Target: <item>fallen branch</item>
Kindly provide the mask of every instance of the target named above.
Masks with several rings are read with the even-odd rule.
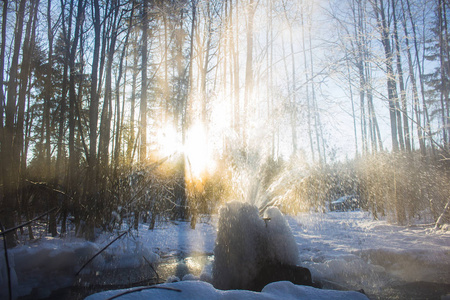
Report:
[[[157,283],[159,283],[160,278],[158,273],[156,271],[152,264],[147,260],[145,256],[143,256],[144,259],[148,264],[156,275]]]
[[[0,233],[3,236],[9,233],[26,226],[35,221],[42,218],[52,212],[58,208],[56,207],[55,207],[50,210],[39,216],[38,216],[31,220],[19,225],[9,229],[5,230],[1,232]]]
[[[78,276],[81,271],[93,260],[106,249],[116,241],[129,232],[127,231],[125,231],[108,244],[98,252],[90,259],[84,264],[83,265],[75,275],[75,277]]]
[[[54,188],[50,186],[45,182],[36,182],[26,179],[25,181],[33,185],[39,186],[54,192],[62,195],[70,199],[70,200],[74,200],[73,197],[72,197],[66,193],[60,190]]]
[[[149,289],[163,289],[171,291],[180,292],[182,292],[182,290],[174,288],[162,286],[150,286],[146,287],[141,287],[124,291],[124,292],[118,294],[106,299],[106,300],[110,300],[118,298],[125,295],[133,293],[138,292]]]
[[[443,212],[441,214],[437,220],[435,226],[436,230],[437,229],[441,228],[444,224],[448,224],[450,221],[450,200],[449,200],[444,208]]]

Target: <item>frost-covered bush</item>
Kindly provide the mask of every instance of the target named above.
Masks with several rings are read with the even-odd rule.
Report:
[[[435,222],[443,210],[450,196],[450,176],[449,169],[445,162],[433,161],[426,161],[421,157],[411,154],[407,156],[392,154],[378,154],[359,160],[356,165],[357,176],[361,198],[375,218],[387,216],[389,221],[401,224],[413,223],[420,219],[424,222]]]
[[[219,214],[218,232],[214,252],[215,258],[213,268],[213,284],[220,289],[249,289],[254,285],[254,281],[264,266],[275,263],[296,265],[298,259],[298,249],[288,224],[279,210],[275,208],[267,209],[267,216],[272,219],[265,221],[260,218],[258,208],[252,204],[237,202],[230,202],[220,209]]]

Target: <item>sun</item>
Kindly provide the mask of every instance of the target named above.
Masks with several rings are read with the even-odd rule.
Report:
[[[158,145],[158,153],[164,157],[170,157],[177,153],[185,155],[186,163],[186,175],[199,179],[208,172],[213,172],[215,168],[215,163],[212,157],[212,152],[205,128],[201,123],[195,123],[187,129],[184,145],[181,140],[181,134],[172,126],[168,125],[158,131],[157,135]]]
[[[194,177],[199,178],[206,172],[210,172],[214,170],[215,166],[214,161],[212,158],[211,151],[209,146],[206,132],[204,126],[198,123],[191,126],[187,132],[186,139],[183,150],[186,158],[186,167],[189,175]]]

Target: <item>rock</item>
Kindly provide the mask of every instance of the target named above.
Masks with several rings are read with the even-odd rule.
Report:
[[[257,291],[261,291],[266,285],[272,282],[281,281],[289,281],[293,283],[298,285],[302,285],[315,286],[313,283],[311,274],[309,269],[299,266],[293,265],[289,265],[276,262],[272,262],[270,263],[266,263],[261,266],[257,275],[254,279],[249,286],[249,290]]]

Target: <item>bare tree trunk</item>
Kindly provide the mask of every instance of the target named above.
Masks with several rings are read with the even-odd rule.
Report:
[[[413,37],[415,55],[417,62],[419,75],[418,77],[420,85],[421,90],[422,106],[425,122],[425,132],[428,137],[433,157],[435,156],[435,147],[432,139],[431,128],[431,124],[427,106],[425,98],[425,91],[423,79],[423,73],[420,64],[421,61],[419,55],[418,38],[416,32],[416,26],[412,14],[409,0],[406,0],[407,10],[410,21],[413,34]]]
[[[357,157],[359,156],[358,147],[358,140],[357,133],[356,118],[355,111],[353,94],[352,87],[352,82],[350,68],[348,60],[346,61],[348,76],[348,80],[350,97],[352,109],[353,129],[354,133],[355,147],[355,157]]]
[[[248,147],[247,146],[248,140],[247,126],[248,128],[248,107],[250,99],[253,95],[253,80],[254,82],[253,73],[253,36],[254,16],[256,8],[257,3],[254,2],[254,0],[249,0],[247,8],[247,13],[246,42],[246,65],[245,86],[243,114],[243,138],[244,148]]]
[[[274,107],[274,99],[272,90],[273,86],[273,60],[274,52],[273,48],[274,44],[273,27],[273,0],[268,0],[269,4],[268,7],[269,11],[268,18],[269,19],[268,38],[267,39],[270,44],[268,59],[268,77],[267,75],[268,81],[267,88],[268,116],[271,121],[271,156],[273,160],[277,154],[278,156],[278,151],[276,152],[275,142],[277,138],[275,138],[277,131],[276,129],[279,125],[275,118],[274,113],[275,112]]]
[[[384,0],[380,0],[380,6],[378,6],[378,0],[375,0],[374,7],[381,36],[381,42],[382,42],[385,54],[385,62],[387,73],[387,85],[389,105],[390,116],[391,130],[392,148],[395,153],[400,149],[398,137],[397,114],[397,108],[396,104],[397,100],[396,93],[396,85],[394,79],[393,80],[392,54],[389,37],[389,29],[386,23],[386,18],[384,8]]]
[[[6,33],[8,5],[8,0],[3,1],[2,16],[1,44],[0,57],[0,175],[0,185],[5,186],[8,184],[4,182],[6,173],[4,158],[5,151],[4,149],[6,141],[4,131],[4,110],[5,96],[3,87],[4,85],[4,67],[5,63],[6,41]],[[9,202],[9,200],[5,198],[4,189],[0,189],[0,206],[9,208],[10,204],[5,202]],[[9,239],[8,243],[12,246],[15,244],[14,235],[11,235],[7,238]],[[6,224],[8,227],[12,224]],[[7,223],[11,223],[10,221]]]
[[[315,90],[314,77],[314,63],[312,46],[311,19],[311,12],[309,12],[308,16],[308,25],[309,31],[308,29],[309,51],[310,61],[311,83],[311,89],[312,99],[314,110],[314,120],[316,136],[317,146],[319,157],[319,163],[326,163],[327,162],[326,158],[325,145],[322,126],[320,118],[320,113],[317,102]],[[321,147],[323,152],[321,154]]]
[[[75,82],[77,74],[75,63],[75,58],[78,46],[81,25],[82,21],[82,17],[84,14],[85,6],[85,2],[82,0],[78,0],[77,9],[77,14],[76,19],[74,36],[70,51],[69,62],[70,75],[69,84],[69,115],[68,119],[69,125],[69,142],[68,146],[69,150],[69,163],[67,171],[67,176],[68,186],[72,186],[73,182],[74,175],[76,172],[77,161],[75,145],[75,113],[77,102],[77,96],[75,88]]]
[[[383,151],[383,143],[381,137],[381,135],[377,120],[373,103],[373,98],[372,93],[370,88],[368,91],[368,107],[370,107],[371,115],[372,125],[374,128],[374,140],[375,138],[378,144],[378,149],[381,151]]]
[[[235,103],[234,104],[234,129],[236,134],[240,136],[241,130],[241,122],[240,117],[241,113],[240,106],[240,90],[239,81],[240,83],[239,74],[239,57],[238,53],[239,45],[239,17],[238,0],[236,0],[235,18],[235,22],[233,22],[232,17],[233,13],[232,9],[233,5],[232,0],[230,0],[230,22],[232,27],[234,23],[236,23],[235,27],[230,30],[232,34],[230,41],[231,52],[233,57],[234,72],[231,73],[234,79],[234,83],[233,86]],[[235,29],[235,38],[233,33],[233,29]]]
[[[400,151],[398,138],[402,139],[402,136],[398,133],[397,115],[398,107],[397,103],[396,86],[393,76],[392,58],[392,54],[389,37],[389,29],[387,26],[383,0],[380,0],[380,4],[379,8],[376,0],[375,2],[376,7],[374,7],[376,14],[377,20],[381,33],[382,42],[385,54],[387,73],[388,96],[390,112],[391,129],[393,149],[394,152]],[[395,204],[397,215],[397,220],[400,224],[404,224],[406,220],[405,208],[403,201],[403,197],[398,197],[395,193]],[[380,22],[379,16],[381,16],[381,20]]]
[[[66,4],[64,0],[61,0],[61,17],[63,21],[62,24],[62,32],[64,43],[64,48],[65,52],[63,69],[62,80],[60,107],[59,122],[57,145],[57,155],[55,171],[58,180],[58,184],[64,183],[66,179],[64,175],[68,175],[64,171],[65,154],[66,152],[63,143],[66,120],[66,103],[68,83],[68,71],[69,67],[68,62],[68,54],[70,51],[70,44],[71,26],[69,26],[69,32],[67,32],[66,25],[67,21],[65,15],[65,10]],[[67,201],[63,201],[62,206],[61,235],[66,233],[67,206]],[[72,23],[73,0],[71,0],[69,17],[68,18],[68,24]]]
[[[444,62],[445,62],[443,67],[445,72],[444,73],[446,79],[445,90],[444,102],[442,108],[444,111],[446,134],[445,149],[448,150],[450,149],[450,99],[449,95],[450,91],[450,83],[448,77],[450,74],[450,38],[448,30],[448,21],[447,12],[449,5],[448,1],[444,1],[442,10],[443,14],[442,19],[443,17],[443,43],[442,41],[443,49],[443,53],[445,57]]]
[[[367,53],[366,36],[366,31],[364,26],[366,21],[365,16],[365,10],[363,9],[361,1],[357,1],[357,6],[353,8],[354,29],[354,33],[356,45],[356,65],[358,69],[359,75],[359,92],[360,112],[361,116],[360,119],[360,123],[362,147],[362,154],[367,154],[369,150],[368,149],[367,126],[367,120],[366,95],[366,91],[369,89],[366,82],[366,77],[365,62]]]
[[[98,0],[92,2],[93,6],[94,16],[93,22],[94,30],[94,42],[93,57],[91,73],[90,101],[89,110],[89,148],[90,146],[88,161],[88,169],[87,176],[89,176],[87,181],[88,187],[87,191],[90,194],[95,192],[95,186],[98,178],[97,143],[97,134],[99,103],[99,96],[97,91],[99,59],[100,53],[100,44],[101,40],[100,31],[101,30],[100,23],[100,9]]]
[[[16,131],[14,141],[14,150],[13,161],[19,166],[19,189],[21,190],[23,183],[24,175],[26,167],[26,157],[24,156],[24,132],[25,112],[27,91],[30,84],[31,64],[31,58],[34,50],[36,21],[39,0],[34,0],[30,2],[29,11],[29,16],[25,32],[25,35],[23,45],[23,55],[20,73],[20,82],[17,107],[17,116]]]
[[[306,53],[307,53],[306,48],[305,30],[304,29],[306,25],[304,20],[305,20],[304,8],[302,5],[301,12],[301,16],[302,38],[302,45],[304,65],[305,71],[304,69],[305,77],[305,83],[306,95],[305,93],[307,104],[307,119],[308,133],[312,158],[313,161],[315,161],[315,154],[313,138],[313,134],[311,122],[312,115],[312,111],[314,108],[313,104],[310,98],[309,91],[309,74],[307,58]]]
[[[118,2],[114,1],[110,4],[112,8],[111,13],[110,27],[108,30],[110,39],[106,56],[107,56],[105,72],[105,93],[101,116],[100,125],[100,131],[98,155],[102,186],[102,190],[104,190],[106,186],[106,182],[109,172],[109,149],[111,130],[112,108],[112,68],[116,45],[117,37],[117,22],[119,10]]]
[[[202,97],[201,112],[201,117],[203,125],[207,131],[207,104],[208,100],[207,97],[206,84],[210,58],[210,53],[212,33],[212,23],[211,10],[210,6],[211,6],[210,0],[206,0],[207,12],[207,21],[206,19],[207,24],[205,28],[206,33],[205,34],[207,39],[206,44],[206,48],[204,52],[204,58],[203,67],[201,71],[201,76],[200,89]]]
[[[121,118],[120,101],[120,83],[122,79],[123,73],[123,62],[128,49],[129,43],[129,38],[131,34],[132,26],[129,26],[125,39],[123,48],[120,59],[118,72],[115,89],[116,97],[116,112],[117,116],[116,125],[116,135],[114,153],[114,166],[115,174],[119,164],[119,160],[120,152],[122,141],[123,115]],[[130,19],[133,19],[134,15],[134,4],[131,9],[130,15]],[[122,114],[125,112],[122,108]],[[114,178],[117,176],[114,174]],[[125,101],[123,101],[123,106]]]
[[[8,84],[8,90],[6,102],[5,116],[4,137],[2,144],[2,152],[3,166],[2,170],[3,182],[3,215],[4,225],[6,228],[13,227],[15,223],[14,213],[17,208],[18,202],[18,166],[14,164],[14,122],[16,115],[16,104],[19,57],[21,47],[25,7],[26,0],[20,0],[16,18],[16,24],[14,36],[14,49],[11,61],[10,74]],[[5,235],[7,247],[12,247],[16,245],[16,241],[15,232]]]
[[[49,181],[51,177],[51,149],[50,140],[51,136],[50,119],[50,103],[53,92],[52,85],[53,56],[53,30],[51,18],[51,0],[48,0],[47,7],[47,30],[49,47],[48,54],[48,65],[46,85],[46,93],[44,101],[44,106],[43,125],[45,128],[46,137],[45,148],[46,157],[45,159],[45,163],[47,167],[46,172],[46,177]],[[56,211],[49,214],[49,231],[54,238],[57,234]],[[50,207],[56,207],[57,204],[56,197],[50,197]]]
[[[448,111],[446,114],[446,104],[448,106],[449,99],[448,82],[448,73],[449,56],[445,57],[447,53],[446,48],[448,46],[446,22],[446,18],[444,18],[444,13],[446,12],[445,1],[438,0],[438,6],[439,38],[439,58],[441,83],[440,92],[441,116],[444,147],[448,149],[449,144],[448,133]]]
[[[288,95],[290,118],[291,131],[292,149],[292,155],[296,155],[298,150],[297,139],[297,100],[296,95],[297,91],[296,78],[296,68],[294,48],[293,33],[293,25],[292,27],[293,20],[290,20],[288,16],[288,9],[285,2],[283,2],[283,13],[288,26],[289,34],[289,40],[291,63],[292,70],[290,72],[288,69],[284,45],[285,43],[282,35],[282,49],[284,66],[286,74],[288,85]],[[306,66],[306,54],[304,32],[303,25],[302,27],[303,47],[305,64]],[[305,74],[306,78],[307,100],[309,101],[308,88],[308,74],[306,69]],[[308,103],[308,119],[309,129],[310,129],[310,111],[309,102]],[[310,137],[312,154],[314,160],[314,154],[312,146],[312,135],[310,130],[309,131]],[[289,72],[292,76],[292,87],[290,83]],[[301,16],[303,19],[303,10]]]
[[[144,163],[147,157],[147,90],[148,84],[147,80],[148,52],[148,27],[149,23],[148,18],[148,0],[143,0],[142,21],[142,51],[141,55],[142,59],[141,68],[141,89],[140,112],[140,124],[139,129],[140,137],[140,141],[139,162]]]
[[[409,37],[406,20],[406,14],[402,0],[402,8],[403,14],[402,24],[404,29],[405,35],[406,50],[407,54],[408,62],[409,74],[410,80],[412,84],[413,98],[413,105],[416,117],[416,124],[417,132],[419,143],[420,151],[423,157],[427,156],[426,155],[425,140],[424,142],[423,128],[421,124],[421,120],[420,116],[419,107],[420,102],[418,92],[416,79],[414,69],[410,47],[409,42],[410,37]]]
[[[135,147],[135,118],[136,96],[137,83],[138,65],[138,51],[137,40],[137,36],[135,33],[133,52],[132,81],[131,87],[130,106],[130,124],[129,122],[130,131],[129,136],[127,142],[127,153],[126,155],[128,163],[132,163],[133,159],[133,155]]]
[[[5,96],[3,88],[4,82],[4,68],[5,62],[6,40],[7,13],[8,11],[8,0],[3,1],[2,16],[1,44],[0,55],[0,143],[1,141],[0,148],[0,154],[2,154],[1,144],[5,143],[4,138],[4,113],[3,115],[4,110]],[[4,166],[3,159],[3,155],[0,155],[0,166]],[[2,193],[0,191],[0,203],[2,203],[3,197]],[[3,184],[3,176],[0,176],[0,184]],[[3,167],[0,167],[0,173],[4,173]]]
[[[53,93],[52,85],[53,63],[53,30],[51,16],[51,0],[48,0],[47,7],[47,32],[49,48],[48,49],[48,64],[49,66],[47,71],[46,90],[44,102],[44,113],[43,117],[45,126],[46,137],[45,138],[45,150],[46,156],[45,161],[47,166],[46,175],[45,175],[48,181],[51,175],[51,147],[50,143],[51,139],[50,116],[50,107],[51,97]]]
[[[392,4],[392,10],[394,29],[394,39],[396,51],[397,70],[400,93],[401,99],[401,109],[403,120],[403,127],[405,142],[405,147],[408,152],[411,152],[411,148],[410,133],[408,119],[406,95],[403,76],[403,72],[401,60],[400,43],[398,33],[397,25],[396,8],[395,1],[391,0]]]
[[[445,143],[446,150],[450,150],[450,94],[449,96],[450,90],[450,83],[448,77],[450,74],[450,38],[448,30],[448,18],[447,13],[449,5],[448,1],[443,1],[443,27],[445,32],[443,34],[443,43],[442,43],[444,47],[443,52],[446,59],[443,61],[446,61],[444,68],[446,77],[446,81],[444,103],[445,108],[443,107],[446,111],[444,112],[446,121],[445,125],[447,130],[446,132],[447,136],[446,145]]]

